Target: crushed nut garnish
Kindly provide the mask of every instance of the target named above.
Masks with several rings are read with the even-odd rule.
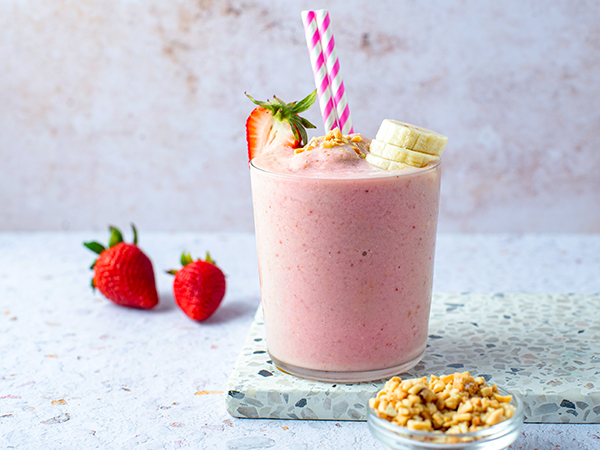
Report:
[[[306,151],[310,151],[320,145],[324,148],[332,148],[338,146],[348,145],[351,143],[357,143],[362,142],[362,137],[359,135],[353,135],[343,136],[339,128],[335,128],[332,130],[328,131],[326,135],[321,137],[314,137],[302,148],[295,149],[295,155]],[[352,146],[358,156],[364,159],[367,156],[361,152],[356,146]]]
[[[512,395],[499,396],[497,385],[488,386],[482,377],[471,377],[468,371],[440,377],[432,376],[429,382],[426,377],[406,380],[402,381],[398,376],[390,379],[376,397],[369,400],[369,406],[374,409],[379,417],[391,422],[414,430],[437,431],[453,434],[470,432],[489,427],[508,419],[514,415],[516,409],[510,403]]]

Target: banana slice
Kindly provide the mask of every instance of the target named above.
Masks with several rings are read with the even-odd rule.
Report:
[[[383,159],[408,165],[415,167],[421,168],[438,159],[439,157],[411,150],[377,140],[372,140],[369,149],[370,153]]]
[[[405,164],[393,161],[388,160],[384,158],[377,156],[371,153],[368,153],[365,158],[367,162],[380,168],[386,170],[400,170],[408,168],[409,166]]]
[[[376,136],[377,140],[404,148],[437,156],[441,155],[447,143],[448,138],[440,134],[424,128],[401,122],[395,120],[385,119],[382,123]]]

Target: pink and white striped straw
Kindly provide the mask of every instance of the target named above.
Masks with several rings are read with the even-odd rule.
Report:
[[[327,10],[322,9],[315,12],[324,57],[337,115],[340,129],[344,135],[350,134],[354,132],[343,81],[340,71],[340,67],[329,15]]]
[[[317,89],[317,94],[326,132],[331,130],[339,126],[337,119],[335,107],[333,100],[331,88],[321,44],[320,36],[314,11],[302,11],[302,17],[306,39],[314,77]]]

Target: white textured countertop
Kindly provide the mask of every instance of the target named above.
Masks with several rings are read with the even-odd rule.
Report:
[[[41,448],[174,449],[178,448],[241,449],[264,448],[296,450],[305,449],[377,449],[384,448],[371,436],[365,422],[258,420],[235,419],[226,412],[223,392],[260,300],[254,241],[252,234],[142,233],[139,244],[154,262],[161,303],[152,311],[131,310],[114,305],[89,289],[90,272],[88,268],[95,256],[80,244],[85,240],[107,241],[109,233],[0,233],[0,448],[36,449]],[[439,235],[434,290],[446,292],[480,291],[600,293],[600,235]],[[202,324],[193,323],[175,306],[171,292],[171,278],[162,271],[178,266],[179,254],[186,249],[196,257],[208,250],[227,275],[228,289],[224,303],[214,316]],[[525,424],[523,436],[510,448],[521,449],[591,449],[600,447],[600,425],[549,425]],[[590,313],[597,314],[600,305],[590,305]]]

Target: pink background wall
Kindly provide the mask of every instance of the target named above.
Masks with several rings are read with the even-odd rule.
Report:
[[[108,0],[27,2],[8,0],[0,2],[0,230],[104,229],[109,222],[124,227],[133,220],[141,230],[251,231],[253,226],[244,130],[245,119],[253,107],[243,94],[244,90],[263,100],[274,94],[290,102],[315,89],[299,13],[302,9],[324,7],[330,11],[355,129],[373,137],[382,119],[391,117],[431,128],[451,137],[444,159],[440,232],[600,232],[600,1],[586,1],[427,2],[397,1],[363,2],[358,0],[313,2]],[[306,116],[322,128],[319,109],[315,106]]]

